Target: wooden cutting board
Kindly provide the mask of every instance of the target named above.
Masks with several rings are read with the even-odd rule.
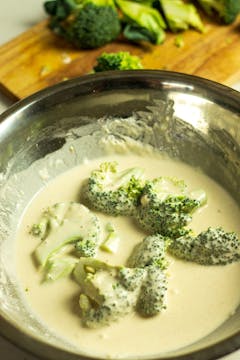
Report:
[[[231,86],[235,81],[240,80],[240,17],[235,23],[229,26],[220,25],[206,20],[206,32],[201,34],[193,30],[186,31],[182,35],[184,46],[180,48],[175,45],[176,34],[168,34],[165,43],[157,46],[146,44],[142,46],[131,44],[123,40],[116,41],[101,48],[92,50],[77,50],[73,48],[63,40],[54,35],[48,28],[47,21],[43,21],[11,41],[0,47],[0,85],[4,92],[15,99],[21,99],[39,90],[68,79],[89,73],[95,63],[97,58],[103,51],[110,52],[125,50],[140,56],[145,69],[163,69],[198,75]]]

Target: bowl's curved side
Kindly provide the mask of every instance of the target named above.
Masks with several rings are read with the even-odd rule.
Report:
[[[0,116],[0,186],[4,183],[5,179],[13,174],[26,168],[37,159],[61,147],[66,140],[62,134],[75,125],[87,124],[90,116],[92,120],[104,116],[127,116],[133,112],[141,112],[152,107],[154,101],[159,99],[163,100],[174,101],[176,116],[189,126],[197,129],[200,141],[193,144],[194,154],[199,153],[199,164],[212,176],[225,185],[235,176],[235,183],[229,186],[229,191],[238,196],[237,190],[240,179],[240,94],[229,88],[211,81],[188,75],[164,71],[141,70],[136,71],[112,72],[90,75],[64,82],[39,92],[15,104]],[[79,355],[60,349],[53,345],[44,342],[43,338],[32,333],[8,315],[4,307],[0,305],[0,330],[3,335],[19,346],[44,358],[71,360],[80,359]],[[236,326],[239,322],[239,311],[234,320],[235,327],[224,340],[219,336],[220,341],[212,339],[197,346],[193,345],[189,350],[183,349],[167,355],[160,359],[191,360],[205,360],[216,359],[240,348],[240,331],[236,331]],[[213,141],[212,145],[215,152],[208,165],[200,159],[204,143],[209,137]],[[46,130],[52,134],[51,141],[43,142],[41,146],[34,147],[29,145],[39,143],[39,139],[44,136]],[[21,162],[13,162],[14,158],[24,147],[29,149],[23,157]],[[179,144],[188,142],[188,132],[179,140]],[[234,160],[221,156],[226,153],[231,154]],[[181,147],[182,157],[186,155],[185,147]],[[215,158],[217,164],[213,169],[211,165]],[[189,154],[188,163],[195,161]],[[227,169],[226,174],[222,175],[225,165]],[[221,178],[217,177],[220,170]]]

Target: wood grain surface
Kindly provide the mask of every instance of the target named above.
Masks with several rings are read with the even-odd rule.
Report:
[[[0,47],[0,87],[7,94],[16,99],[21,99],[39,90],[68,79],[89,73],[95,63],[97,58],[103,51],[110,52],[125,50],[140,56],[145,69],[163,69],[198,75],[231,86],[235,81],[240,80],[240,18],[235,23],[229,26],[223,26],[207,20],[205,33],[201,34],[193,30],[189,30],[183,33],[184,47],[177,47],[175,43],[176,34],[167,34],[167,38],[164,44],[156,46],[151,44],[135,45],[121,39],[98,49],[90,50],[76,50],[63,40],[54,35],[48,28],[47,21],[43,21],[11,41]]]

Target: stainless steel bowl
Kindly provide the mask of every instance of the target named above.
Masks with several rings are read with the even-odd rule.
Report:
[[[236,200],[240,204],[240,93],[223,86],[197,77],[164,71],[142,71],[113,72],[91,75],[68,81],[42,91],[16,104],[0,116],[0,189],[3,189],[8,181],[27,169],[38,160],[63,147],[70,137],[77,138],[90,134],[98,119],[102,117],[106,118],[127,117],[134,113],[140,117],[143,122],[145,117],[165,118],[165,126],[155,129],[153,136],[146,140],[161,150],[188,163],[198,167],[228,190]],[[49,338],[36,319],[32,317],[28,309],[23,305],[15,282],[14,253],[14,236],[19,218],[26,204],[33,194],[29,193],[22,199],[17,190],[11,194],[7,191],[1,195],[0,208],[0,332],[18,346],[44,358],[73,360],[83,358],[58,340]],[[208,360],[217,359],[240,348],[240,309],[218,329],[200,341],[174,352],[165,354],[160,359]],[[94,157],[94,153],[89,155]]]

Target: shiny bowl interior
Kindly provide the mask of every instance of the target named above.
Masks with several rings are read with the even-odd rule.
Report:
[[[224,86],[196,77],[164,71],[142,71],[110,72],[106,74],[91,75],[68,81],[40,92],[16,104],[0,116],[0,188],[4,188],[7,181],[31,166],[38,160],[62,148],[69,139],[90,135],[99,118],[129,117],[135,112],[143,121],[148,115],[153,118],[164,117],[168,127],[154,130],[154,136],[147,140],[153,146],[187,163],[198,167],[224,187],[240,204],[240,94]],[[69,360],[85,358],[56,339],[46,336],[45,331],[22,303],[15,282],[14,255],[14,236],[21,213],[29,200],[35,194],[27,194],[22,201],[17,201],[14,193],[9,197],[7,192],[0,200],[0,331],[11,341],[37,355],[50,359],[64,359]],[[200,341],[174,352],[156,357],[160,359],[169,359],[204,360],[217,359],[240,348],[240,306],[236,313],[220,327]],[[94,157],[90,150],[89,156]],[[164,136],[167,130],[169,136]]]

